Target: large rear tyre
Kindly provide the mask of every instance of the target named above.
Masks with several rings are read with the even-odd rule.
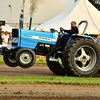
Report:
[[[47,65],[51,71],[55,74],[60,75],[66,75],[66,70],[65,70],[63,65],[58,62],[50,61],[49,60],[50,56],[48,56],[46,57]]]
[[[23,48],[19,49],[19,50],[16,55],[16,60],[19,66],[23,68],[29,68],[34,65],[34,64],[36,60],[36,56],[33,50],[32,50],[28,48]]]
[[[93,41],[91,39],[83,38],[85,39],[81,39],[73,40],[73,41],[69,43],[69,45],[65,47],[65,49],[63,53],[65,61],[64,59],[64,68],[65,68],[68,73],[69,71],[69,76],[90,76],[97,72],[99,68],[100,62],[100,49],[98,48],[98,44],[97,44]]]
[[[17,67],[18,65],[15,59],[16,51],[17,50],[11,50],[7,51],[5,54],[4,52],[3,59],[6,65],[8,65],[10,67]]]

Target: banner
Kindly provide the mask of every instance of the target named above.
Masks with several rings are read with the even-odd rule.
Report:
[[[19,26],[20,29],[23,29],[24,15],[25,4],[25,0],[23,0],[20,11],[20,15]]]

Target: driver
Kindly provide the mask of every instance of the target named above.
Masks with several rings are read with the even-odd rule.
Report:
[[[70,35],[68,36],[63,35],[65,36],[63,37],[62,37],[59,43],[59,49],[64,47],[66,44],[69,38],[72,34],[78,34],[79,32],[78,28],[76,27],[76,23],[77,22],[73,21],[71,23],[71,30],[66,30],[61,27],[60,30],[62,33],[63,31],[68,33]]]
[[[73,21],[71,23],[71,30],[66,30],[61,27],[60,29],[61,33],[62,31],[66,32],[71,36],[73,34],[78,34],[79,32],[77,26],[76,28],[76,23],[77,22]]]

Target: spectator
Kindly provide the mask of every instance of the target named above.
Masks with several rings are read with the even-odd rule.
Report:
[[[97,41],[100,45],[100,36],[98,34],[97,36],[96,43]]]
[[[44,57],[45,56],[39,56],[39,61],[43,61]]]
[[[1,33],[0,34],[0,46],[2,44],[2,40]]]
[[[12,34],[10,31],[9,36],[9,44],[11,44]]]
[[[4,31],[2,31],[1,34],[2,37],[4,35]]]
[[[4,42],[3,35],[4,35],[4,31],[1,32],[2,42]]]
[[[9,40],[9,36],[7,30],[3,36],[2,36],[4,44],[7,44]]]
[[[98,36],[93,36],[94,40],[98,39],[96,37]]]

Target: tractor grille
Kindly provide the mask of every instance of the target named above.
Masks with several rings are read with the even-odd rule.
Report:
[[[12,46],[17,46],[18,44],[18,29],[13,29],[12,32]]]

